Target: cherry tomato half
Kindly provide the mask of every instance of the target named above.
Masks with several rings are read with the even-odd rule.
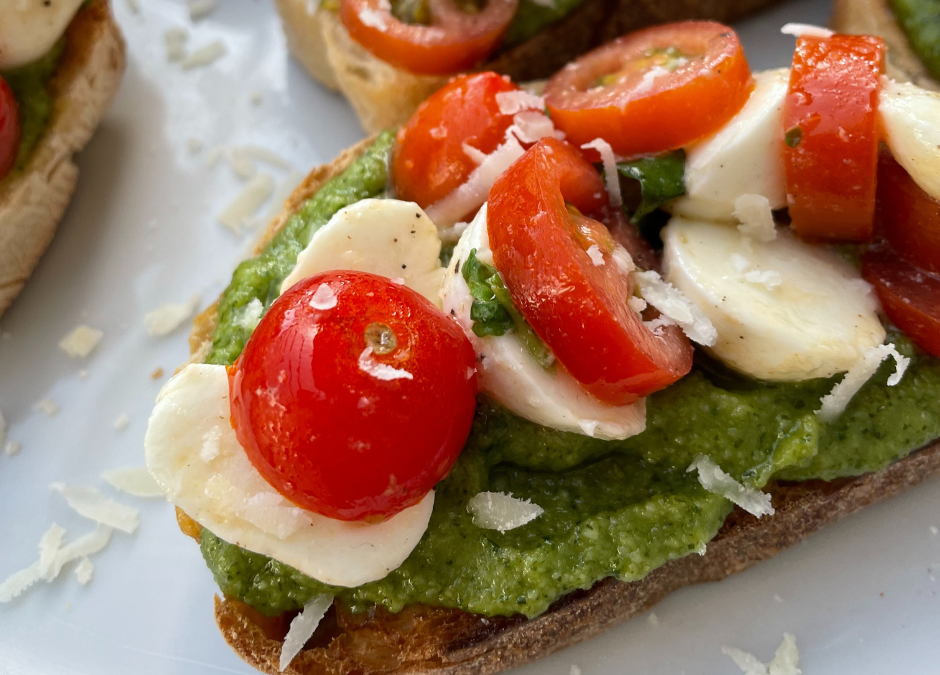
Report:
[[[789,211],[793,227],[799,235],[809,240],[866,241],[872,237],[874,219],[879,132],[877,109],[880,76],[884,72],[885,46],[880,37],[836,35],[828,38],[802,37],[797,39],[784,115],[784,159]]]
[[[687,338],[673,325],[661,336],[654,335],[625,303],[632,293],[632,280],[611,256],[615,244],[606,227],[588,216],[602,213],[608,199],[600,175],[573,146],[554,139],[542,139],[500,176],[490,191],[487,222],[493,258],[517,307],[565,368],[596,398],[612,404],[624,404],[661,389],[685,375],[691,369],[693,349]],[[587,251],[595,245],[605,260],[598,266]]]
[[[452,467],[468,435],[475,408],[476,382],[474,350],[458,325],[417,292],[371,273],[340,271],[319,274],[299,282],[273,303],[230,372],[232,421],[237,436],[254,466],[277,491],[302,508],[342,520],[387,518],[421,500]]]
[[[878,246],[866,253],[862,260],[863,277],[872,284],[889,319],[923,350],[940,359],[940,277],[921,270],[904,261],[897,253],[885,246]]]
[[[928,195],[894,159],[887,150],[880,154],[878,170],[877,205],[879,229],[894,250],[903,258],[917,267],[940,274],[940,202]]]
[[[378,58],[392,65],[416,74],[429,75],[447,75],[471,68],[480,63],[495,50],[518,6],[518,0],[488,0],[480,11],[473,12],[460,8],[455,0],[429,0],[430,25],[405,23],[392,14],[389,0],[340,0],[340,18],[353,39]]]
[[[731,28],[718,23],[690,21],[653,27],[624,36],[577,59],[551,78],[545,89],[545,101],[555,125],[567,134],[567,139],[578,147],[599,137],[607,141],[618,155],[627,156],[654,153],[679,148],[715,132],[744,106],[753,87],[750,70],[737,36]]]
[[[464,149],[464,143],[488,155],[504,141],[506,131],[513,121],[513,116],[502,114],[496,99],[496,94],[519,90],[508,78],[492,72],[483,73],[458,76],[422,103],[407,124],[400,129],[397,136],[397,145],[392,162],[392,175],[400,198],[416,202],[424,208],[444,198],[465,182],[477,165]]]
[[[4,178],[13,167],[18,152],[20,139],[20,128],[18,108],[12,91],[6,81],[0,76],[0,181]]]

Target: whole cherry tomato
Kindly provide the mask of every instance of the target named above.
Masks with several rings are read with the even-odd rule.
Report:
[[[894,159],[889,152],[883,151],[879,159],[877,195],[877,212],[881,233],[900,256],[917,267],[940,274],[940,202],[928,195]]]
[[[596,398],[619,406],[668,386],[691,370],[693,350],[686,336],[675,326],[669,326],[662,335],[654,334],[627,304],[634,286],[626,265],[614,256],[614,241],[606,227],[590,216],[602,218],[608,199],[601,176],[574,147],[555,139],[542,139],[498,179],[490,191],[487,224],[495,266],[499,270],[516,306],[564,367]]]
[[[798,37],[784,113],[784,159],[789,211],[793,227],[800,236],[809,240],[866,241],[872,237],[874,219],[878,146],[880,138],[877,109],[881,75],[884,71],[885,45],[879,37],[836,35],[828,38]]]
[[[20,127],[18,107],[12,91],[6,81],[0,76],[0,181],[4,178],[13,167],[18,152],[20,139]]]
[[[518,6],[518,0],[488,0],[480,11],[473,12],[459,6],[455,0],[428,0],[429,25],[403,22],[394,15],[389,0],[340,0],[340,18],[353,39],[378,58],[392,65],[416,74],[427,75],[448,75],[474,67],[483,61],[496,49]]]
[[[425,208],[444,198],[465,182],[477,165],[467,152],[465,145],[489,155],[505,140],[506,131],[513,121],[513,116],[501,113],[497,94],[519,90],[507,77],[491,72],[457,76],[421,104],[408,123],[398,131],[396,148],[392,162],[392,176],[400,198],[413,201]]]
[[[652,27],[617,39],[575,60],[551,78],[545,89],[545,101],[555,125],[567,134],[567,139],[578,147],[597,138],[605,139],[617,154],[624,156],[656,153],[681,147],[715,132],[743,107],[753,86],[750,70],[737,35],[731,28],[718,23],[689,21]]]
[[[359,272],[339,271],[319,274],[299,282],[275,301],[247,343],[244,351],[230,371],[232,422],[238,438],[254,466],[275,489],[298,506],[339,520],[385,519],[421,500],[452,467],[468,436],[475,409],[476,381],[474,350],[458,325],[418,293],[381,276]]]

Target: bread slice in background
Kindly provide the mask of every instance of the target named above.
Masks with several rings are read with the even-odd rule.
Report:
[[[876,502],[888,499],[940,473],[940,442],[936,442],[878,472],[858,477],[825,482],[776,483],[768,486],[777,513],[759,520],[736,507],[703,556],[693,554],[659,567],[641,581],[629,583],[608,579],[596,583],[590,590],[574,592],[558,600],[547,612],[530,621],[521,616],[488,618],[459,610],[413,605],[394,615],[381,608],[359,616],[336,606],[330,610],[307,645],[284,672],[290,675],[389,675],[394,674],[485,675],[520,666],[590,638],[652,607],[669,593],[687,585],[724,579],[793,545],[819,529]],[[241,602],[215,598],[215,618],[225,640],[244,661],[263,672],[277,675],[282,642],[291,617],[266,618]],[[314,169],[293,194],[259,240],[257,254],[297,211],[329,180],[343,171],[373,143],[371,137],[344,152],[331,163]],[[191,362],[203,361],[216,327],[217,302],[195,318],[190,339]]]
[[[831,27],[839,33],[873,35],[883,37],[888,48],[887,60],[888,64],[887,72],[890,77],[902,81],[910,81],[921,87],[934,90],[940,90],[940,84],[932,78],[918,56],[911,47],[886,0],[835,0],[831,22]]]
[[[76,187],[78,169],[72,158],[90,139],[117,91],[125,65],[125,44],[106,0],[94,0],[78,12],[66,31],[66,42],[56,71],[51,81],[53,110],[45,131],[23,170],[9,175],[0,184],[0,315],[6,309],[21,290],[52,238]]]
[[[351,102],[366,132],[373,133],[405,124],[420,103],[447,81],[447,77],[416,75],[393,66],[377,58],[352,39],[336,13],[320,5],[315,7],[307,0],[275,0],[287,38],[288,48],[313,77],[329,88],[339,91]],[[735,21],[759,9],[773,5],[780,0],[585,0],[572,14],[548,26],[526,42],[498,53],[481,67],[508,75],[518,82],[548,77],[570,61],[593,48],[618,36],[654,24],[689,19],[710,19],[726,23]]]

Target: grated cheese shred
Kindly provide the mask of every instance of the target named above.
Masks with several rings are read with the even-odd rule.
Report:
[[[775,511],[771,502],[771,496],[755,488],[744,486],[722,470],[715,462],[705,455],[698,455],[688,468],[686,472],[698,471],[699,481],[708,492],[727,498],[738,506],[759,518],[765,515],[773,515]]]
[[[314,597],[305,604],[302,612],[292,620],[287,634],[282,645],[279,660],[279,671],[284,671],[293,660],[313,634],[333,601],[333,596],[328,594],[322,594]]]
[[[826,422],[830,422],[838,418],[845,410],[851,400],[862,387],[877,371],[881,365],[889,356],[894,358],[896,363],[895,371],[887,380],[888,386],[895,386],[900,382],[910,363],[910,359],[900,354],[893,344],[884,344],[869,349],[851,368],[840,382],[835,385],[830,393],[822,397],[820,409],[816,411],[819,418]]]
[[[498,492],[480,492],[470,499],[468,503],[468,511],[472,514],[474,524],[484,529],[495,529],[502,533],[522,526],[532,521],[544,513],[544,509],[538,505],[526,500],[516,498],[511,495]]]

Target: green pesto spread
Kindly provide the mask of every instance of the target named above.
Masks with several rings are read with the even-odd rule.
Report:
[[[890,4],[894,12],[896,18],[914,51],[934,78],[940,79],[940,0],[890,0]]]
[[[438,485],[429,530],[403,565],[381,580],[350,589],[328,587],[287,566],[222,541],[203,529],[202,553],[222,591],[271,616],[299,608],[314,595],[328,590],[357,611],[380,605],[396,612],[409,603],[455,607],[484,615],[539,614],[560,596],[610,576],[635,581],[672,559],[703,551],[732,508],[730,501],[705,491],[688,467],[698,455],[706,455],[737,479],[760,488],[773,478],[828,479],[876,470],[940,436],[940,361],[918,354],[905,337],[894,333],[889,338],[912,362],[901,383],[891,388],[885,382],[895,365],[889,360],[854,398],[841,418],[823,424],[813,412],[838,378],[789,384],[762,383],[743,378],[700,355],[691,375],[648,399],[647,431],[624,441],[604,441],[545,428],[519,418],[481,398],[472,433],[453,471]],[[344,174],[323,187],[257,260],[243,263],[224,297],[210,363],[230,363],[240,352],[249,331],[235,325],[237,309],[256,297],[268,304],[303,244],[337,210],[356,199],[382,193],[391,138],[384,136]],[[469,498],[484,490],[507,492],[540,505],[546,512],[525,526],[503,533],[476,527],[467,509]]]
[[[550,25],[566,17],[581,5],[585,0],[552,0],[548,2],[532,0],[520,0],[517,10],[507,29],[503,43],[507,47],[512,47],[522,43],[533,37]]]
[[[0,73],[10,86],[17,104],[20,118],[21,136],[14,171],[22,170],[25,166],[44,132],[52,115],[53,101],[50,84],[64,48],[64,40],[60,40],[46,55],[36,61],[18,68]]]

